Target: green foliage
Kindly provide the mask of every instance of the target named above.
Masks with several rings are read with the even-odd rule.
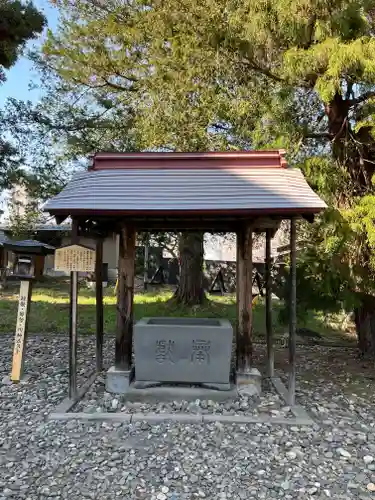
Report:
[[[21,109],[21,134],[29,129],[31,116],[41,137],[47,137],[56,154],[65,160],[78,162],[94,149],[129,150],[202,150],[283,147],[287,149],[290,164],[301,167],[311,184],[332,208],[311,226],[303,225],[300,229],[308,245],[300,252],[298,265],[299,293],[301,309],[318,305],[326,308],[353,307],[361,293],[373,293],[374,274],[373,249],[375,239],[373,224],[374,188],[371,180],[375,172],[375,74],[374,9],[372,0],[250,0],[229,2],[222,0],[136,0],[131,2],[79,0],[57,0],[61,22],[56,34],[50,33],[38,63],[48,85],[48,96],[33,112]],[[20,120],[15,119],[14,127],[19,127]]]
[[[46,21],[44,17],[34,6],[31,2],[22,2],[18,0],[2,0],[0,4],[1,33],[0,50],[0,81],[6,80],[4,69],[9,69],[15,64],[27,41],[36,38],[42,30]]]
[[[35,231],[36,224],[41,222],[43,215],[39,209],[37,200],[31,200],[24,205],[17,201],[12,202],[9,207],[9,214],[7,222],[7,225],[13,238],[21,240],[24,239],[30,239]]]
[[[17,151],[15,147],[5,140],[0,137],[0,194],[3,189],[7,189],[11,188],[13,184],[19,177],[20,172],[19,163],[19,156]]]
[[[374,83],[372,20],[371,2],[335,1],[298,1],[224,2],[217,0],[206,0],[198,2],[169,0],[149,2],[139,1],[128,3],[112,1],[105,4],[88,1],[60,1],[61,25],[57,33],[51,34],[44,48],[44,59],[63,82],[66,93],[80,91],[118,111],[123,117],[132,114],[132,123],[126,125],[137,137],[136,144],[143,149],[159,148],[186,150],[219,149],[283,145],[296,154],[308,134],[326,130],[326,122],[314,123],[320,113],[324,113],[323,102],[328,102],[336,92],[343,92],[346,85],[355,82],[358,93]]]

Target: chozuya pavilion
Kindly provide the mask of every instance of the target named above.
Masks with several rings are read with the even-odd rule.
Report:
[[[123,374],[125,388],[137,370],[137,358],[133,352],[133,295],[136,235],[138,231],[172,231],[233,232],[237,233],[237,306],[235,378],[240,379],[252,370],[252,242],[254,233],[262,232],[266,233],[266,328],[268,377],[274,377],[274,351],[272,330],[271,281],[271,239],[283,220],[290,220],[290,248],[289,401],[293,405],[295,390],[296,312],[296,219],[303,218],[312,222],[315,215],[325,209],[326,205],[309,186],[299,169],[289,168],[284,157],[284,151],[248,151],[193,153],[108,153],[102,152],[95,154],[89,169],[76,175],[61,192],[47,203],[45,208],[60,224],[69,216],[72,220],[72,241],[77,243],[82,236],[96,237],[97,300],[96,369],[102,370],[103,332],[103,298],[101,286],[102,252],[103,239],[110,234],[119,233],[117,320],[114,365],[108,373]],[[75,319],[70,320],[70,396],[76,395],[76,364],[77,340]],[[71,312],[76,306],[76,297],[73,293]]]

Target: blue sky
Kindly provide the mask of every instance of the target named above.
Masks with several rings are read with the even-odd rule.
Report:
[[[32,63],[26,57],[27,51],[33,47],[41,44],[45,38],[47,27],[41,36],[37,39],[30,42],[24,52],[25,56],[19,58],[16,64],[10,70],[6,72],[7,81],[0,85],[0,108],[2,108],[7,98],[11,97],[22,100],[30,100],[36,102],[40,99],[42,92],[40,89],[29,90],[30,81],[37,85],[40,81],[37,74],[33,69]],[[34,0],[34,4],[39,10],[43,12],[47,19],[49,29],[53,30],[56,28],[58,20],[58,12],[56,8],[52,7],[48,0]],[[5,193],[0,193],[0,208],[4,210],[3,202]]]
[[[2,107],[9,96],[17,99],[24,100],[38,101],[41,95],[40,89],[29,90],[29,86],[30,82],[36,83],[40,82],[37,75],[33,69],[32,64],[25,56],[19,58],[17,62],[10,70],[6,72],[7,80],[4,84],[0,85],[0,107]],[[34,0],[34,4],[39,10],[43,12],[47,19],[49,29],[55,30],[58,20],[58,12],[56,8],[52,7],[48,0]],[[28,49],[41,44],[46,34],[46,30],[40,38],[29,43],[25,51],[25,55]]]

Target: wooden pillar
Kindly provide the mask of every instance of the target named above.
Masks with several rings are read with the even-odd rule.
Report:
[[[251,338],[252,330],[252,226],[247,222],[237,233],[237,263],[236,280],[237,302],[237,371],[243,373],[247,372],[251,369],[252,361],[252,342]]]
[[[100,235],[96,241],[96,253],[95,276],[96,281],[95,285],[96,291],[96,369],[98,373],[103,369],[103,332],[104,334],[103,315],[103,239]]]
[[[6,283],[6,276],[7,258],[7,253],[4,249],[0,247],[0,290],[5,289]]]
[[[265,267],[265,275],[266,297],[266,325],[267,347],[267,373],[268,377],[274,377],[274,349],[272,325],[272,284],[271,267],[272,263],[271,258],[271,238],[272,236],[271,229],[266,229],[266,244]]]
[[[288,405],[295,405],[295,390],[296,368],[295,364],[296,350],[296,223],[295,218],[291,218],[290,243],[290,289],[289,306],[290,310],[289,325],[289,397]]]
[[[34,273],[35,279],[38,279],[43,276],[44,269],[45,257],[44,255],[37,255],[35,258],[35,268]]]
[[[77,319],[78,297],[78,271],[71,271],[70,290],[70,304],[69,327],[69,397],[74,399],[77,395],[77,379],[76,375],[77,371]],[[72,220],[72,244],[78,243],[78,221],[75,219]]]
[[[135,255],[136,233],[134,228],[130,226],[126,226],[121,229],[119,241],[118,287],[117,296],[117,325],[115,355],[115,368],[123,370],[130,370],[132,362],[133,313],[134,276],[135,270]]]
[[[148,279],[149,259],[149,234],[148,234],[145,240],[144,253],[144,275],[143,279],[144,285],[144,290],[146,293],[148,286]]]

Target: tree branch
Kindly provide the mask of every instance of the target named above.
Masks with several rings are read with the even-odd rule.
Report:
[[[290,86],[290,82],[286,79],[279,76],[273,73],[269,70],[260,66],[255,62],[250,60],[242,59],[241,62],[252,69],[275,81],[279,83],[282,83]],[[314,87],[316,79],[314,80],[310,78],[310,81],[308,78],[307,80],[298,82],[297,84],[299,87],[311,89]]]
[[[373,90],[365,93],[358,97],[347,101],[348,107],[350,107],[355,106],[364,102],[373,97],[375,97],[375,90]]]
[[[315,13],[310,18],[308,23],[307,26],[307,35],[306,40],[302,45],[303,49],[308,49],[312,44],[313,40],[314,30],[317,17]]]
[[[137,89],[133,87],[125,87],[116,83],[112,82],[106,78],[102,77],[103,81],[110,87],[120,91],[130,91],[128,92],[136,91]]]
[[[112,66],[112,69],[115,75],[121,78],[130,81],[128,82],[137,83],[139,80],[136,78],[131,76],[127,76],[122,74],[115,69],[114,65],[110,65]]]
[[[310,132],[308,132],[304,134],[304,138],[311,139],[325,139],[330,140],[332,139],[332,135],[331,134],[327,132],[316,133]]]
[[[231,128],[228,126],[217,123],[213,123],[215,124],[210,125],[210,127],[215,128],[215,129],[227,132],[229,132]]]
[[[252,69],[277,82],[282,83],[286,83],[286,81],[282,78],[265,68],[263,68],[253,61],[252,61],[244,59],[241,61],[246,65],[250,67]]]

